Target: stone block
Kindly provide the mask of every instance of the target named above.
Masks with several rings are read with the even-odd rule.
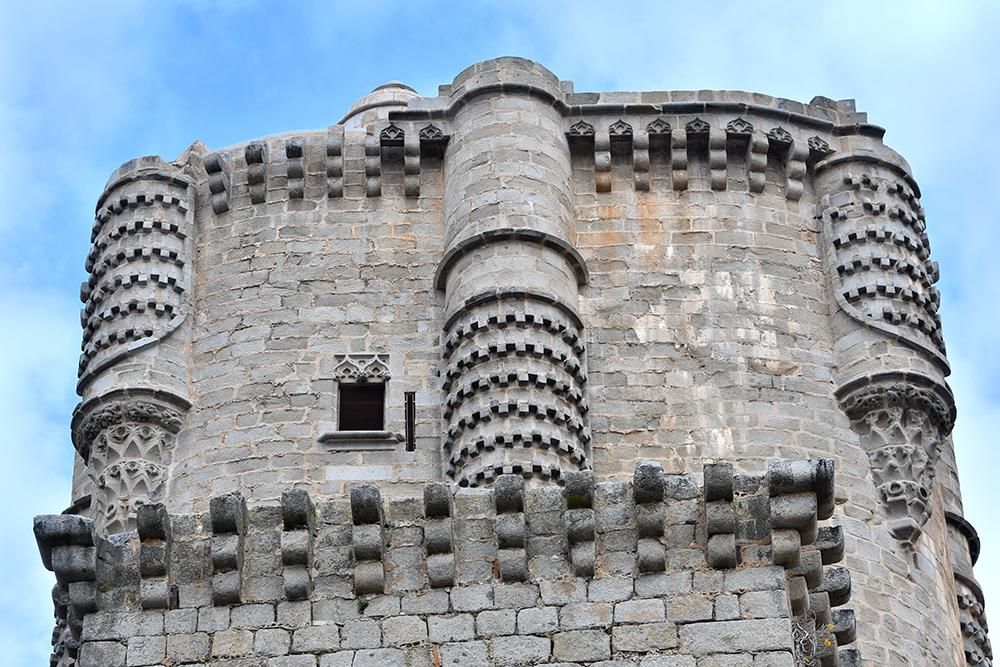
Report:
[[[232,607],[230,611],[230,627],[235,628],[255,629],[268,626],[275,622],[275,609],[273,605],[269,604],[246,604]]]
[[[509,635],[515,633],[517,612],[512,609],[499,609],[495,610],[488,610],[480,612],[476,617],[476,635],[481,638],[489,638],[494,636]]]
[[[366,600],[363,611],[364,616],[377,617],[390,616],[399,615],[401,608],[401,598],[394,595],[378,595]]]
[[[89,614],[84,618],[82,633],[82,641],[101,640],[122,640],[141,635],[146,636],[163,634],[164,624],[164,615],[162,611],[146,611],[142,612],[101,612]],[[228,610],[225,610],[227,614],[226,619],[228,625]]]
[[[525,635],[533,634],[544,635],[549,634],[559,629],[559,619],[558,610],[554,607],[542,607],[536,608],[523,609],[518,612],[517,619],[517,630],[518,634]]]
[[[493,489],[495,494],[496,512],[501,513],[519,513],[524,511],[524,478],[519,475],[501,475],[496,478]]]
[[[678,572],[674,573],[652,573],[639,575],[634,581],[635,594],[639,597],[657,597],[681,595],[688,593],[692,590],[692,574],[688,572]]]
[[[610,626],[613,619],[613,607],[611,603],[572,603],[564,606],[560,611],[560,627],[564,630],[584,629]]]
[[[126,663],[127,667],[137,667],[160,664],[165,659],[166,645],[166,638],[162,636],[149,636],[147,637],[133,637],[128,641]]]
[[[498,608],[521,609],[525,607],[534,607],[538,602],[539,597],[537,584],[517,583],[498,584],[493,587],[493,605]]]
[[[634,592],[634,583],[632,577],[605,577],[590,581],[588,588],[588,600],[592,602],[620,602],[631,598]]]
[[[573,661],[577,662],[605,660],[611,658],[611,645],[610,636],[604,630],[575,630],[554,634],[552,640],[552,655],[558,660]]]
[[[621,626],[612,627],[612,638],[614,652],[631,652],[646,653],[678,647],[678,633],[676,624],[668,622]]]
[[[739,596],[732,594],[723,594],[717,596],[714,601],[714,612],[713,616],[714,620],[734,620],[740,618]],[[668,602],[668,618],[670,618],[670,607]],[[670,620],[677,620],[672,618]]]
[[[212,637],[211,654],[213,658],[241,657],[251,654],[253,649],[253,633],[248,630],[229,629],[217,632]]]
[[[230,609],[227,607],[207,607],[198,610],[198,631],[211,633],[223,630],[228,629],[230,625]]]
[[[356,651],[354,656],[353,667],[409,667],[406,663],[406,655],[401,649],[384,648],[386,649],[368,649]]]
[[[791,650],[791,625],[787,619],[767,619],[765,620],[741,620],[686,624],[679,627],[680,648],[683,652],[695,655],[703,655],[717,653],[734,653]]]
[[[313,603],[311,614],[314,622],[333,622],[342,624],[349,620],[358,619],[361,615],[361,609],[368,603],[349,598],[333,598],[326,600],[319,600]]]
[[[677,655],[660,655],[656,656],[645,656],[641,658],[640,667],[696,667],[696,660],[693,656]]]
[[[92,641],[84,643],[80,650],[78,662],[79,667],[126,667],[126,645],[113,641]]]
[[[457,614],[444,616],[429,616],[427,620],[429,640],[433,643],[438,644],[466,641],[474,639],[474,617],[470,614]]]
[[[169,634],[194,633],[197,627],[198,615],[198,610],[194,609],[176,609],[165,612],[164,619],[164,631]]]
[[[469,641],[471,642],[449,643],[440,646],[440,667],[450,666],[461,667],[468,665],[489,665],[489,655],[487,643],[483,641]]]
[[[320,656],[319,663],[319,667],[353,667],[355,651],[338,651]]]
[[[749,568],[726,571],[724,589],[729,592],[736,592],[770,590],[782,590],[785,585],[785,577],[783,568],[777,567],[766,567],[762,568]]]
[[[353,649],[376,648],[380,646],[382,641],[381,628],[378,621],[371,619],[353,619],[345,622],[341,629],[341,647],[347,649]]]
[[[453,588],[451,594],[451,605],[453,610],[457,612],[476,612],[493,607],[493,587],[487,584],[466,586]]]
[[[203,632],[184,634],[175,634],[166,636],[166,660],[178,663],[196,662],[209,659],[211,645],[211,639],[210,634]]]
[[[288,654],[291,646],[291,638],[288,631],[280,628],[266,628],[255,631],[254,642],[254,653],[259,655],[270,656],[279,656]]]
[[[316,656],[308,655],[291,655],[283,656],[271,657],[267,659],[266,667],[315,667],[316,663]]]
[[[401,612],[405,614],[444,614],[448,612],[450,608],[450,601],[448,592],[435,590],[418,593],[409,593],[403,596],[401,600]]]
[[[529,636],[508,636],[495,638],[492,642],[492,656],[493,664],[499,666],[520,666],[535,665],[548,661],[551,654],[551,642],[549,638]]]
[[[292,635],[291,648],[291,653],[319,653],[331,651],[340,648],[340,632],[335,624],[318,624],[294,630]]]
[[[754,656],[753,667],[795,667],[795,660],[793,654],[790,652],[772,652],[760,653]]]
[[[789,616],[789,611],[786,591],[777,590],[775,591],[753,591],[745,593],[739,596],[741,613],[744,618],[783,618]]]
[[[616,604],[614,608],[614,623],[619,624],[652,623],[666,620],[664,605],[662,600],[633,600]]]
[[[382,621],[382,630],[383,644],[387,646],[404,646],[426,642],[428,638],[427,624],[423,619],[417,616],[393,616]]]

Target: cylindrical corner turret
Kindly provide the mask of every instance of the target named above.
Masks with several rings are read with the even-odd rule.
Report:
[[[194,179],[180,167],[164,163],[158,156],[148,156],[127,162],[112,175],[98,203],[86,267],[91,276],[81,287],[83,342],[78,389],[83,399],[74,416],[73,442],[87,469],[88,489],[78,489],[75,498],[89,492],[92,512],[98,531],[117,532],[133,526],[137,505],[164,499],[171,444],[188,403],[187,390],[189,336],[175,336],[188,319],[192,270],[195,197]]]
[[[446,154],[444,205],[446,250],[438,270],[437,285],[445,290],[444,387],[446,391],[444,448],[446,475],[463,486],[489,483],[497,475],[511,472],[544,479],[559,478],[562,471],[589,468],[585,360],[581,321],[577,311],[578,286],[586,281],[586,267],[575,249],[569,147],[561,129],[561,115],[541,94],[559,95],[558,80],[528,61],[501,59],[474,66],[457,77],[450,92],[463,103],[452,122],[455,131]]]
[[[903,159],[882,145],[848,138],[845,146],[816,163],[814,184],[819,201],[817,215],[823,226],[823,242],[832,282],[837,363],[837,395],[869,457],[873,477],[893,536],[905,542],[915,542],[930,514],[933,469],[954,423],[954,400],[944,378],[949,373],[938,312],[941,292],[934,286],[939,276],[937,263],[931,260],[920,192]]]

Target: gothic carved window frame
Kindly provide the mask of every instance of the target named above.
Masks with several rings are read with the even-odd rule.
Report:
[[[389,354],[375,352],[334,354],[334,363],[333,378],[336,384],[336,429],[320,435],[319,441],[333,451],[343,451],[385,449],[396,449],[399,443],[405,439],[403,434],[388,430],[387,408],[389,396],[389,382],[391,378],[389,367]],[[344,428],[345,421],[343,415],[345,394],[344,389],[356,389],[377,386],[381,388],[381,429]]]

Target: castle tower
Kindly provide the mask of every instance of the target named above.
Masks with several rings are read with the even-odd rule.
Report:
[[[117,169],[99,200],[82,296],[83,349],[72,435],[77,454],[71,504],[64,514],[38,517],[35,528],[44,564],[56,574],[53,666],[176,664],[347,665],[598,663],[796,665],[987,665],[992,661],[981,589],[972,574],[980,541],[963,515],[951,431],[956,418],[925,218],[911,169],[852,102],[815,97],[809,104],[733,91],[580,93],[535,62],[503,57],[471,66],[429,98],[396,81],[374,89],[328,129],[263,138],[211,152],[198,142],[173,162],[144,156]]]

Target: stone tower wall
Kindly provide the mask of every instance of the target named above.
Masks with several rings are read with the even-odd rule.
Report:
[[[876,664],[976,664],[989,657],[981,592],[972,573],[979,539],[964,519],[950,433],[955,417],[938,309],[937,268],[930,256],[919,189],[903,159],[882,143],[883,132],[848,102],[816,98],[809,105],[740,91],[580,93],[534,62],[504,58],[471,66],[433,97],[421,97],[402,84],[386,84],[361,100],[329,129],[264,138],[211,152],[198,142],[171,164],[149,156],[122,165],[99,200],[84,300],[80,394],[72,432],[78,456],[71,511],[92,518],[98,538],[135,527],[138,507],[161,503],[169,513],[208,513],[211,498],[238,492],[249,504],[276,503],[290,487],[327,500],[372,483],[386,499],[419,495],[429,481],[484,489],[514,474],[541,490],[587,470],[601,483],[630,477],[638,461],[658,461],[667,473],[701,475],[703,465],[730,460],[737,475],[763,475],[775,459],[830,459],[838,472],[833,521],[844,532],[844,563],[855,589],[859,655]],[[373,432],[340,431],[339,386],[355,383],[385,383],[385,429]],[[514,564],[496,556],[497,577]],[[710,551],[711,528],[705,518],[704,550]],[[679,546],[657,533],[668,553]]]

